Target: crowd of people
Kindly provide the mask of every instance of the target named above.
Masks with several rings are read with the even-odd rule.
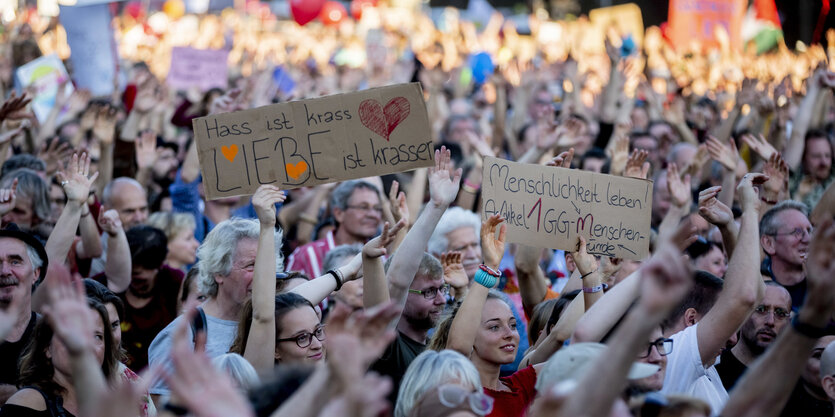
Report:
[[[123,14],[114,19],[126,82],[108,97],[93,97],[82,89],[56,97],[52,112],[41,121],[31,111],[32,92],[14,92],[14,70],[46,53],[65,54],[62,27],[30,13],[0,33],[0,164],[0,417],[221,416],[532,416],[835,416],[835,75],[829,66],[835,56],[835,32],[829,33],[830,50],[814,44],[794,51],[782,45],[763,55],[736,51],[725,41],[716,49],[675,48],[652,26],[634,51],[614,30],[590,37],[588,21],[552,22],[531,15],[528,36],[497,15],[481,28],[448,11],[437,26],[426,14],[382,7],[365,9],[359,23],[298,25],[261,10],[195,16]],[[436,143],[433,168],[294,189],[263,185],[251,196],[206,200],[191,119],[282,102],[419,80],[432,124],[424,134]],[[487,157],[652,180],[651,255],[641,261],[590,254],[583,237],[572,250],[557,250],[507,242],[505,218],[481,211],[482,162]],[[164,81],[172,46],[229,49],[229,89],[174,91]],[[496,68],[478,75],[466,58],[477,51],[492,55]],[[275,79],[278,68],[291,84]]]

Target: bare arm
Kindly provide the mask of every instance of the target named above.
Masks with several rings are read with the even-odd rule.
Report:
[[[91,214],[89,207],[82,207],[81,218],[79,222],[80,240],[76,248],[76,252],[79,258],[84,259],[90,259],[99,257],[103,252],[100,236],[96,223]],[[85,202],[83,206],[88,206]]]
[[[539,259],[543,249],[520,244],[519,243],[514,259],[518,278],[520,294],[522,299],[523,308],[527,314],[533,311],[534,307],[545,299],[547,292],[544,273],[539,265]]]
[[[386,246],[395,239],[400,230],[405,227],[406,219],[402,218],[392,228],[388,222],[384,223],[383,231],[380,235],[371,240],[364,245],[362,253],[363,287],[363,305],[368,306],[375,306],[388,302],[390,297],[382,258],[387,252]]]
[[[89,177],[90,158],[86,153],[80,155],[74,154],[65,173],[59,171],[58,178],[62,184],[67,197],[67,202],[45,246],[49,259],[55,261],[63,263],[66,259],[74,239],[75,233],[78,227],[82,212],[82,206],[86,204],[90,188],[98,175],[98,172]]]
[[[322,364],[317,366],[315,371],[293,395],[289,398],[276,410],[269,416],[274,417],[313,417],[318,415],[320,410],[328,403],[322,398],[329,398],[333,395],[332,382],[333,377],[332,373],[326,365]]]
[[[107,285],[109,289],[116,293],[124,292],[128,287],[131,280],[132,262],[130,250],[124,230],[116,210],[110,210],[100,213],[99,220],[100,225],[107,235],[108,243],[106,260],[104,270],[107,280]]]
[[[585,312],[579,320],[571,337],[572,343],[587,342],[600,342],[623,316],[632,304],[639,297],[641,279],[640,270],[631,274],[617,285],[603,295],[601,300]]]
[[[759,245],[758,216],[759,198],[753,184],[763,182],[767,177],[761,174],[747,174],[738,187],[743,212],[737,245],[730,260],[723,288],[715,304],[699,323],[698,332],[699,351],[704,365],[712,364],[726,342],[738,329],[741,324],[745,321],[764,292],[764,285],[759,272],[760,250]]]
[[[275,204],[284,200],[285,196],[283,191],[272,185],[261,185],[251,199],[259,220],[260,230],[253,274],[252,291],[252,319],[243,355],[259,373],[264,374],[271,372],[275,366],[275,291],[276,273],[275,250],[276,245],[275,226],[276,219],[275,210]]]
[[[776,416],[783,409],[791,394],[793,384],[799,377],[817,339],[801,334],[792,324],[779,337],[751,367],[736,385],[722,413],[727,416]],[[807,263],[808,270],[807,279],[809,287],[807,298],[796,319],[798,322],[820,329],[827,327],[835,301],[832,296],[835,292],[835,262],[832,257],[835,247],[835,228],[830,217],[817,229],[813,238]]]
[[[192,141],[182,165],[181,177],[184,183],[191,183],[196,180],[200,173],[199,161],[196,144],[196,141]]]
[[[784,158],[791,170],[797,170],[800,166],[805,146],[805,136],[809,128],[814,111],[814,106],[821,89],[821,79],[823,75],[822,70],[817,70],[807,81],[806,87],[807,91],[798,109],[795,117],[793,121],[791,135],[785,149]]]
[[[733,255],[737,242],[738,228],[734,220],[732,210],[716,197],[725,186],[717,186],[703,190],[699,195],[699,213],[706,221],[717,226],[721,232],[724,245],[729,257]]]
[[[337,289],[336,279],[330,273],[326,273],[299,286],[290,291],[301,295],[314,305],[319,304],[333,292]],[[362,267],[362,254],[357,254],[349,263],[338,268],[334,271],[340,276],[340,280],[343,284],[346,282],[356,280]]]

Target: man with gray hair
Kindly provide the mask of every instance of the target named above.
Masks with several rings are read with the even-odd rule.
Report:
[[[198,287],[209,299],[203,303],[198,319],[203,321],[207,335],[206,352],[211,358],[227,353],[236,336],[239,317],[241,308],[251,296],[253,276],[260,229],[259,220],[232,218],[217,225],[206,237],[197,251]],[[162,364],[170,368],[170,353],[173,334],[183,318],[182,314],[158,334],[149,347],[149,365]],[[281,253],[282,232],[275,231],[275,253],[277,270],[283,270],[283,257]],[[170,394],[165,382],[159,381],[149,391],[155,398]]]
[[[379,189],[371,183],[363,180],[352,180],[343,182],[334,189],[330,198],[330,205],[333,217],[336,222],[336,229],[323,238],[301,246],[295,249],[289,258],[287,270],[303,272],[311,277],[317,277],[323,274],[322,263],[327,253],[335,247],[341,245],[358,243],[363,244],[378,234],[382,221],[382,208]]]
[[[768,272],[772,279],[786,288],[791,296],[793,309],[797,310],[802,304],[806,294],[806,275],[805,266],[813,229],[808,217],[808,208],[805,204],[791,200],[786,200],[779,203],[766,212],[762,217],[759,224],[761,246],[767,256],[761,269]]]
[[[0,341],[0,407],[17,391],[18,369],[18,359],[33,335],[37,315],[32,311],[32,291],[37,282],[42,281],[46,274],[48,259],[43,245],[33,236],[20,230],[15,224],[11,224],[0,230],[0,309],[14,308],[17,321],[5,339]]]

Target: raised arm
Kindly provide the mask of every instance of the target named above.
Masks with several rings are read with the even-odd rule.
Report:
[[[628,373],[635,358],[651,333],[688,292],[692,282],[691,274],[679,251],[668,245],[659,251],[658,257],[648,263],[644,271],[645,276],[641,281],[641,297],[636,308],[628,314],[626,320],[615,332],[611,343],[579,381],[577,387],[562,407],[560,415],[571,416],[602,416],[609,415],[614,402],[626,386]]]
[[[441,217],[458,193],[461,176],[461,169],[454,170],[451,160],[451,152],[442,146],[440,150],[435,151],[435,166],[429,171],[430,202],[426,205],[415,223],[398,249],[393,255],[387,274],[389,285],[389,294],[394,303],[401,308],[405,305],[409,289],[420,264],[421,258],[429,239]]]
[[[784,157],[790,169],[794,171],[800,167],[805,146],[805,136],[810,127],[811,120],[814,112],[814,108],[817,97],[821,90],[824,73],[824,69],[817,69],[807,81],[806,86],[806,94],[801,103],[792,122],[792,126],[791,135],[785,149]]]
[[[717,226],[721,232],[723,243],[729,257],[733,255],[737,242],[737,235],[739,231],[730,208],[717,198],[723,187],[721,186],[716,186],[701,191],[699,195],[699,212],[700,216],[710,223]]]
[[[514,259],[522,302],[525,313],[530,316],[534,307],[545,299],[547,292],[547,286],[545,282],[545,275],[539,264],[539,260],[542,253],[542,248],[535,247],[519,244]]]
[[[107,249],[107,260],[104,268],[107,279],[107,285],[109,289],[116,293],[121,293],[127,289],[131,281],[132,265],[132,261],[130,249],[125,233],[117,211],[112,209],[100,212],[99,217],[99,226],[104,230],[107,235],[108,242]]]
[[[585,237],[579,236],[578,251],[573,253],[574,260],[581,277],[585,310],[588,311],[603,295],[603,276],[599,268],[599,261],[592,255],[587,252],[587,246]]]
[[[469,291],[453,320],[450,328],[446,348],[457,351],[468,357],[472,352],[477,332],[481,321],[482,311],[490,289],[498,285],[498,278],[490,275],[488,280],[478,279],[484,273],[480,270],[476,275],[475,285]],[[500,225],[498,239],[496,235],[496,228],[505,221],[500,215],[496,214],[481,223],[481,235],[482,254],[485,266],[497,272],[504,252],[506,231],[506,225]]]
[[[743,211],[737,244],[725,275],[724,286],[715,304],[699,323],[697,338],[702,361],[706,366],[712,364],[728,339],[734,334],[750,314],[758,301],[763,297],[764,285],[759,271],[760,255],[758,221],[759,223],[759,196],[755,186],[764,182],[769,177],[755,173],[746,175],[740,183],[737,189]]]
[[[660,240],[664,241],[669,239],[676,229],[682,218],[689,214],[690,206],[692,202],[692,195],[690,183],[690,174],[685,174],[682,178],[679,174],[678,168],[675,163],[670,163],[666,171],[667,184],[671,199],[671,205],[666,215],[659,226],[658,234]]]
[[[736,181],[736,173],[740,158],[737,149],[734,139],[730,138],[727,145],[721,142],[714,137],[709,136],[706,143],[708,151],[712,159],[720,163],[722,167],[722,188],[717,198],[723,203],[728,206],[732,205],[734,198],[734,185]]]
[[[405,226],[407,219],[401,218],[392,228],[388,222],[385,223],[381,234],[365,244],[362,251],[363,289],[363,304],[367,306],[375,306],[388,302],[390,298],[388,288],[384,266],[382,258],[387,252],[386,246],[392,242],[396,236]]]
[[[58,172],[58,178],[61,183],[67,198],[67,202],[55,226],[46,243],[45,248],[49,259],[55,262],[64,262],[72,244],[80,221],[83,207],[86,203],[92,185],[98,176],[97,172],[89,176],[90,158],[85,152],[80,155],[73,154],[66,172]]]
[[[807,277],[808,289],[806,301],[791,324],[755,363],[751,365],[733,390],[722,414],[726,416],[753,417],[765,417],[778,415],[785,405],[792,391],[791,386],[799,377],[819,334],[823,334],[833,312],[835,289],[835,259],[832,255],[835,251],[835,225],[830,217],[816,229],[810,246],[807,264]],[[775,381],[785,381],[785,383],[775,383]],[[797,330],[805,326],[806,330]]]
[[[276,245],[275,226],[276,221],[275,204],[284,201],[286,194],[274,185],[261,185],[256,191],[252,198],[252,203],[255,209],[260,225],[260,230],[253,274],[252,291],[252,319],[246,343],[246,348],[243,355],[259,373],[267,373],[273,370],[275,366],[275,296],[276,270],[275,249]]]
[[[293,289],[291,291],[304,297],[314,305],[319,304],[333,292],[338,290],[344,283],[358,279],[360,277],[359,273],[362,268],[362,253],[355,255],[347,264],[333,270],[336,276],[329,272],[316,278],[304,283]]]

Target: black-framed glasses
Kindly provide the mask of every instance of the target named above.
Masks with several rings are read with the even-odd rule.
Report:
[[[409,293],[411,293],[423,295],[424,298],[429,299],[433,299],[437,296],[438,292],[444,295],[449,295],[449,285],[444,285],[440,287],[431,287],[424,290],[417,290],[409,289]]]
[[[754,313],[761,315],[766,315],[773,311],[776,319],[783,320],[788,320],[791,316],[791,312],[785,309],[778,307],[771,308],[764,305],[760,305],[755,308]]]
[[[319,325],[314,331],[313,333],[308,332],[304,332],[292,337],[280,339],[276,339],[276,342],[281,342],[294,341],[298,347],[303,348],[307,348],[311,344],[313,336],[320,341],[324,341],[326,337],[324,331],[325,325]]]
[[[800,228],[796,228],[788,232],[782,232],[774,233],[773,236],[790,235],[797,240],[802,240],[807,234],[810,238],[814,232],[814,227],[810,227],[806,229]]]
[[[649,344],[646,353],[638,357],[642,358],[646,358],[650,356],[653,347],[657,347],[656,348],[660,356],[665,356],[669,355],[672,351],[673,347],[673,339],[659,338]]]
[[[371,212],[373,213],[382,214],[383,210],[382,206],[378,206],[358,205],[360,206],[352,205],[348,205],[347,204],[346,209],[352,209],[367,213]]]

